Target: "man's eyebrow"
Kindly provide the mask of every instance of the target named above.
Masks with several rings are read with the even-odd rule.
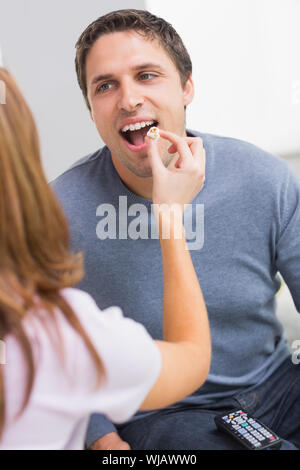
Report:
[[[153,63],[147,62],[149,63],[145,63],[137,65],[131,68],[132,71],[138,71],[140,70],[152,68],[153,69],[162,70],[162,68],[159,64]],[[113,79],[111,78],[115,77],[111,74],[101,74],[97,76],[92,80],[91,85],[92,86],[97,83],[103,80]]]

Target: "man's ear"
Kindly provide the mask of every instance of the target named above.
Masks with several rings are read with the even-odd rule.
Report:
[[[183,94],[184,106],[185,106],[189,105],[192,101],[194,96],[194,83],[192,77],[191,73],[185,85],[183,90]]]

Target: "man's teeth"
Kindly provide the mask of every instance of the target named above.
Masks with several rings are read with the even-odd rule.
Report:
[[[123,132],[127,132],[128,130],[133,131],[138,130],[144,127],[151,125],[157,121],[142,121],[144,122],[139,122],[135,124],[127,125],[123,128],[120,130]]]

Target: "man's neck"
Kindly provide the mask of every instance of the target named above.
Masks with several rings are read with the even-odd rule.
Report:
[[[152,177],[140,177],[132,173],[118,158],[111,154],[112,162],[119,176],[123,183],[130,191],[139,196],[146,199],[152,200]]]

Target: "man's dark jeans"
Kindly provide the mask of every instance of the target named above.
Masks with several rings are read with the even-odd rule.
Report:
[[[188,406],[174,410],[163,410],[130,423],[117,426],[121,437],[130,444],[132,449],[155,450],[228,450],[242,449],[241,445],[237,443],[229,436],[217,430],[214,421],[214,415],[219,414],[225,414],[232,410],[242,408],[260,420],[283,439],[282,450],[298,450],[300,446],[300,365],[294,365],[290,357],[281,366],[265,383],[254,389],[217,402],[209,407],[197,406]]]

